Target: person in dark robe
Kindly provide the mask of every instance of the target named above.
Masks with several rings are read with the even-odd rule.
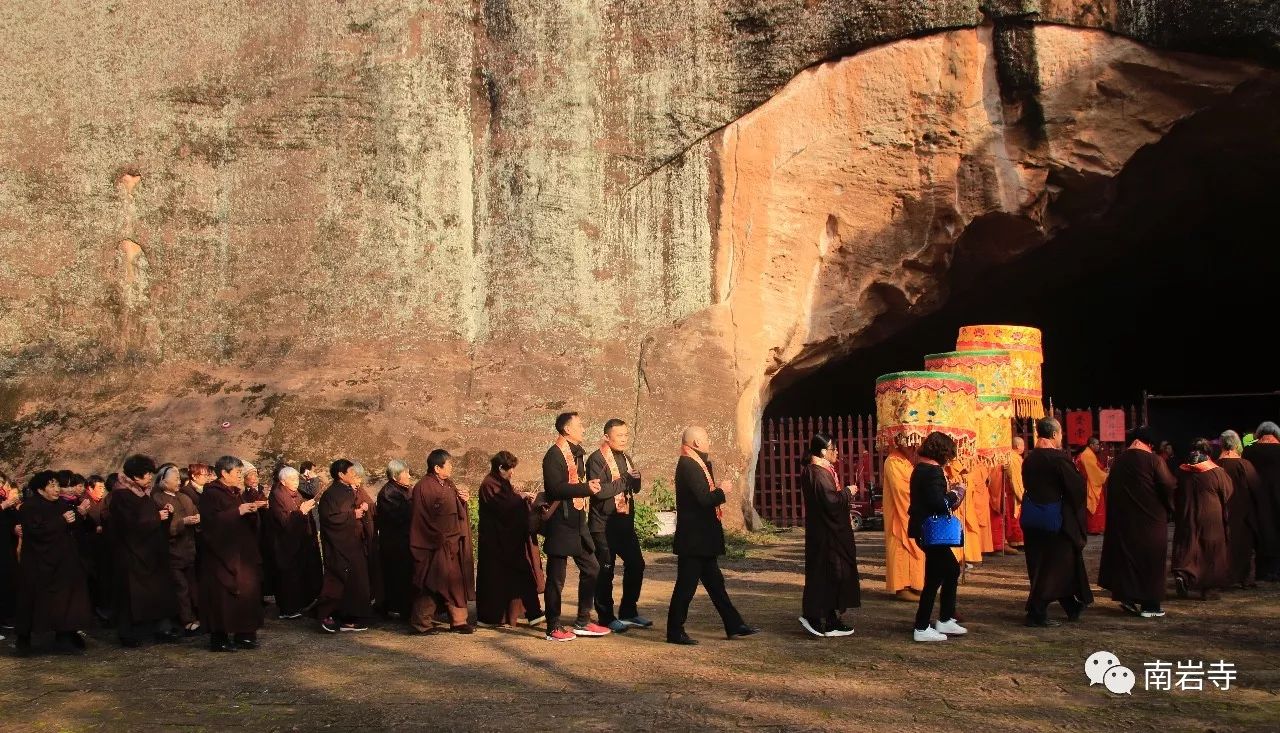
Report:
[[[1259,581],[1280,582],[1280,426],[1269,421],[1259,425],[1255,432],[1255,442],[1244,449],[1242,456],[1254,466],[1260,478],[1258,490],[1254,492],[1255,516],[1257,535],[1256,562],[1256,576]]]
[[[412,476],[404,461],[393,460],[388,463],[386,471],[387,480],[379,492],[376,503],[375,522],[384,591],[382,612],[390,619],[408,618],[412,597],[412,559],[409,549],[409,536],[412,513],[411,494],[414,483]]]
[[[1257,586],[1253,578],[1254,554],[1257,543],[1257,535],[1255,493],[1260,490],[1261,479],[1251,462],[1241,457],[1242,447],[1241,437],[1235,431],[1227,430],[1221,434],[1219,441],[1221,449],[1217,462],[1231,479],[1233,490],[1227,505],[1228,535],[1230,539],[1231,575],[1231,585],[1244,588]]]
[[[259,537],[260,513],[268,507],[268,500],[244,495],[244,462],[233,456],[223,456],[214,463],[215,480],[204,487],[199,506],[206,558],[200,573],[200,611],[202,623],[210,634],[210,652],[233,652],[239,649],[253,650],[258,647],[257,633],[264,623],[261,586],[263,573]]]
[[[12,482],[7,475],[0,473],[0,629],[9,630],[13,628],[16,604],[18,560],[17,551],[18,542],[17,527],[20,523],[19,516],[19,507],[21,500],[21,492]]]
[[[850,516],[851,493],[840,483],[834,463],[838,455],[833,439],[825,434],[817,433],[811,438],[808,456],[801,468],[799,478],[805,514],[805,583],[802,598],[802,614],[799,619],[801,625],[810,634],[821,637],[841,637],[853,634],[855,630],[844,623],[841,616],[847,609],[860,607],[860,585],[854,535]]]
[[[1022,524],[1030,589],[1026,605],[1026,625],[1032,627],[1058,626],[1058,622],[1047,617],[1048,605],[1056,600],[1063,606],[1069,621],[1076,621],[1093,599],[1084,563],[1083,552],[1087,540],[1086,523],[1086,481],[1076,470],[1070,455],[1061,448],[1062,425],[1054,418],[1043,418],[1036,423],[1037,435],[1036,447],[1028,453],[1023,465],[1023,479],[1025,488]],[[1056,532],[1028,526],[1028,502],[1060,506],[1061,526]]]
[[[410,618],[414,633],[424,634],[437,632],[435,617],[437,609],[446,609],[449,619],[449,632],[472,634],[474,629],[468,622],[468,602],[475,599],[475,588],[472,544],[468,505],[469,493],[452,483],[452,461],[447,451],[436,449],[427,456],[427,474],[412,488],[412,514],[410,532],[410,551],[412,556],[414,596]]]
[[[168,463],[160,467],[156,474],[151,495],[158,507],[170,506],[174,512],[169,524],[170,569],[178,607],[178,621],[184,627],[184,636],[194,636],[200,632],[200,623],[197,613],[200,591],[195,564],[196,549],[195,528],[201,522],[198,508],[180,489],[181,483],[178,466]]]
[[[1165,594],[1165,572],[1168,544],[1168,524],[1172,497],[1176,483],[1163,458],[1154,453],[1154,440],[1149,428],[1143,426],[1132,429],[1127,436],[1127,448],[1116,458],[1108,475],[1104,494],[1108,521],[1104,529],[1099,585],[1111,591],[1111,595],[1127,613],[1146,618],[1162,617],[1165,613],[1162,604]]]
[[[177,600],[169,567],[169,525],[173,512],[172,506],[157,507],[149,495],[156,468],[154,460],[144,455],[133,455],[125,460],[121,477],[109,498],[108,527],[114,551],[114,591],[116,627],[121,644],[126,647],[138,647],[148,631],[156,641],[171,643],[180,640],[180,635],[171,629],[169,620],[177,614]]]
[[[482,624],[494,626],[516,625],[522,613],[531,627],[543,620],[539,595],[544,591],[545,583],[536,536],[530,532],[531,501],[515,491],[511,478],[519,460],[508,451],[501,451],[491,458],[491,471],[483,480],[479,489],[479,540],[476,597],[477,621]]]
[[[274,541],[271,535],[271,523],[259,521],[256,528],[259,545],[259,555],[263,560],[262,585],[263,604],[274,598],[278,584],[276,564],[274,557]],[[261,483],[260,473],[252,463],[245,461],[243,470],[244,482],[242,494],[245,501],[252,502],[269,502],[270,489]]]
[[[361,519],[359,530],[366,554],[369,559],[369,568],[368,572],[371,603],[375,613],[383,608],[385,596],[385,584],[381,560],[380,544],[377,531],[377,508],[376,495],[370,492],[368,472],[362,464],[358,460],[352,464],[358,478],[355,486],[357,499],[369,506]]]
[[[319,551],[311,514],[318,500],[303,498],[299,490],[300,476],[297,470],[286,466],[278,471],[275,485],[268,500],[269,511],[265,518],[272,526],[270,533],[273,543],[273,555],[277,568],[278,584],[276,598],[279,620],[290,620],[300,618],[305,610],[316,598],[320,590],[321,574]]]
[[[372,613],[369,572],[370,560],[362,533],[369,505],[358,486],[359,478],[352,461],[340,459],[330,465],[330,473],[333,480],[320,496],[318,510],[324,571],[321,589],[316,605],[316,611],[322,631],[329,633],[366,631],[368,627],[364,622]]]
[[[586,460],[586,477],[600,480],[601,491],[590,497],[588,527],[595,547],[599,570],[596,587],[595,606],[599,622],[615,632],[623,632],[632,627],[652,627],[652,621],[638,614],[638,603],[642,588],[645,564],[634,522],[634,495],[641,490],[641,475],[626,452],[630,444],[630,429],[623,420],[615,418],[605,422],[604,441]],[[616,561],[623,561],[623,593],[615,613],[613,590]]]
[[[581,446],[584,430],[583,423],[577,413],[568,412],[558,415],[556,421],[557,439],[544,455],[542,469],[547,515],[543,525],[546,538],[543,547],[547,557],[545,592],[545,610],[547,622],[546,640],[559,642],[570,641],[578,637],[596,637],[611,634],[610,629],[593,622],[592,617],[599,566],[588,524],[588,498],[601,490],[600,480],[588,480],[585,468],[585,452]],[[577,612],[574,627],[561,626],[562,595],[566,578],[567,563],[572,557],[579,574]]]
[[[677,576],[670,602],[667,623],[667,642],[680,645],[693,645],[699,643],[688,635],[685,629],[689,606],[700,582],[705,589],[720,617],[728,639],[750,636],[759,632],[758,628],[747,625],[729,598],[717,558],[725,553],[722,507],[732,486],[728,480],[716,481],[709,456],[710,439],[705,428],[692,425],[683,431],[681,455],[675,469],[675,488],[677,519],[672,551],[677,555]]]
[[[89,579],[89,592],[94,613],[100,622],[106,622],[110,620],[112,577],[112,552],[105,526],[108,493],[105,479],[98,475],[90,475],[86,481],[86,494],[89,504],[85,518],[82,553],[86,561],[86,569]]]
[[[1186,462],[1180,468],[1174,506],[1174,532],[1171,568],[1179,598],[1187,598],[1190,592],[1198,592],[1201,600],[1218,599],[1217,590],[1228,586],[1231,581],[1227,506],[1233,491],[1231,480],[1227,473],[1210,458],[1208,440],[1201,439],[1195,442]]]
[[[57,651],[80,653],[85,649],[84,639],[76,632],[89,626],[92,620],[86,575],[72,527],[77,522],[76,511],[61,500],[59,483],[53,471],[43,471],[34,475],[28,485],[28,495],[20,510],[20,518],[23,529],[23,548],[20,561],[15,628],[17,636],[15,647],[19,655],[30,654],[32,633],[54,632]]]

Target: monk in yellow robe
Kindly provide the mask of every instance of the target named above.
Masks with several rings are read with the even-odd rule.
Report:
[[[1105,529],[1105,504],[1103,488],[1109,473],[1102,469],[1100,461],[1101,443],[1097,437],[1091,437],[1085,449],[1081,451],[1076,460],[1076,468],[1086,479],[1087,532],[1091,535],[1102,534]]]
[[[1005,555],[1021,554],[1018,548],[1023,546],[1023,535],[1020,524],[1021,505],[1025,489],[1022,478],[1023,455],[1025,451],[1025,440],[1021,437],[1015,436],[1012,442],[1013,450],[1004,473],[1006,489],[1006,497],[1005,524],[1006,538]]]
[[[964,523],[965,534],[963,552],[963,559],[966,564],[977,566],[983,562],[983,553],[991,550],[988,482],[989,469],[984,465],[976,461],[969,469],[963,480],[967,488],[967,493],[958,511]]]
[[[899,447],[893,450],[884,462],[882,474],[883,480],[882,495],[884,522],[886,590],[901,599],[915,602],[919,602],[919,592],[924,586],[924,554],[908,534],[908,510],[910,503],[910,479],[914,465],[914,449]]]

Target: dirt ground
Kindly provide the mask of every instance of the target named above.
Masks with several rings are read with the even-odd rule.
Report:
[[[531,629],[481,630],[471,636],[408,637],[400,627],[384,626],[362,634],[322,635],[311,621],[267,622],[260,651],[215,656],[200,644],[123,650],[104,632],[95,632],[87,656],[18,658],[0,655],[0,729],[7,731],[98,730],[569,730],[670,730],[711,729],[790,730],[1226,731],[1280,729],[1280,589],[1274,585],[1227,594],[1218,602],[1168,600],[1166,619],[1144,620],[1125,616],[1102,594],[1080,623],[1035,630],[1020,626],[1025,577],[1022,557],[995,557],[969,576],[960,591],[960,611],[971,634],[939,644],[913,644],[908,636],[914,607],[884,594],[882,534],[870,531],[858,534],[864,605],[846,615],[858,632],[843,639],[815,639],[803,633],[796,620],[803,579],[803,535],[791,530],[742,559],[723,562],[730,594],[749,622],[763,627],[765,634],[726,642],[705,593],[696,596],[688,629],[702,645],[681,648],[663,643],[665,613],[675,574],[672,555],[651,554],[641,609],[656,621],[654,629],[552,645]],[[1144,691],[1142,663],[1158,660],[1233,662],[1239,675],[1229,690]],[[1111,651],[1136,671],[1140,683],[1131,695],[1115,695],[1088,683],[1083,671],[1085,658],[1099,650]],[[1089,547],[1091,577],[1096,577],[1098,544]]]

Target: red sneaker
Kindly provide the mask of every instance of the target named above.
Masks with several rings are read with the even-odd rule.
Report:
[[[610,629],[591,622],[584,624],[576,624],[573,630],[573,634],[577,636],[597,637],[607,635],[612,633]]]
[[[552,631],[548,632],[545,638],[547,641],[564,642],[575,640],[576,636],[567,629],[563,627],[558,627]]]

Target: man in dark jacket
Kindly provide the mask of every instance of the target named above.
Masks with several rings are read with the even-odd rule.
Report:
[[[588,498],[601,492],[600,480],[587,480],[582,442],[584,426],[576,411],[559,415],[556,420],[557,439],[544,456],[542,466],[544,489],[549,512],[544,527],[546,538],[543,549],[547,556],[545,596],[548,641],[570,641],[579,636],[605,636],[610,630],[592,622],[591,615],[599,566],[588,526]],[[579,571],[578,607],[575,625],[571,630],[560,625],[561,599],[566,576],[567,562],[572,557]]]
[[[716,483],[709,458],[710,438],[704,428],[693,426],[683,432],[682,456],[678,460],[675,475],[677,521],[673,549],[678,558],[677,577],[670,604],[667,625],[667,642],[676,644],[691,645],[698,643],[688,636],[684,628],[689,606],[700,581],[705,588],[722,620],[728,639],[755,634],[760,630],[747,625],[729,599],[717,558],[725,553],[722,506],[726,500],[725,491],[732,486],[727,480]]]
[[[615,632],[625,632],[630,626],[648,628],[653,623],[638,613],[637,605],[641,593],[645,564],[634,524],[634,495],[641,489],[641,477],[626,452],[630,442],[630,430],[624,421],[615,418],[605,422],[604,443],[586,459],[587,479],[600,479],[601,491],[590,498],[589,528],[600,567],[596,590],[595,608],[600,622]],[[613,597],[613,584],[617,559],[624,563],[623,594],[616,615]]]
[[[1030,587],[1026,608],[1026,625],[1033,627],[1058,626],[1058,622],[1048,619],[1047,610],[1050,603],[1058,601],[1066,612],[1068,621],[1077,621],[1083,610],[1093,599],[1083,559],[1083,551],[1087,540],[1086,523],[1086,488],[1084,478],[1077,472],[1069,455],[1061,449],[1062,431],[1060,423],[1051,417],[1037,421],[1037,439],[1035,449],[1029,452],[1022,468],[1025,488],[1022,522]],[[1029,524],[1029,503],[1058,507],[1061,517],[1060,527],[1056,531]]]

